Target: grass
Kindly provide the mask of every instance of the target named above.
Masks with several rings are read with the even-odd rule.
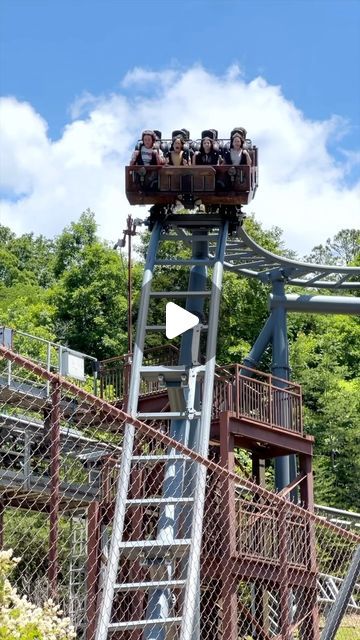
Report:
[[[351,627],[347,627],[349,628],[340,629],[336,635],[335,640],[360,640],[360,628]]]
[[[360,640],[360,628],[348,627],[349,628],[340,629],[336,635],[335,640]],[[251,636],[247,636],[246,640],[252,640]]]

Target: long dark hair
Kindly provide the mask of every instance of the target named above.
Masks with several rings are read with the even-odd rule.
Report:
[[[211,143],[211,147],[210,152],[211,154],[214,150],[214,142],[209,136],[205,136],[201,141],[200,148],[199,150],[201,154],[207,155],[204,149],[203,144],[204,139],[207,138]]]

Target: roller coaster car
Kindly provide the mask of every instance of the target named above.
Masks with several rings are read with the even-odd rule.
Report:
[[[179,166],[181,167],[165,165],[159,166],[126,166],[126,194],[130,204],[161,205],[174,204],[179,201],[183,202],[186,208],[193,208],[196,204],[213,205],[233,205],[238,206],[249,203],[254,197],[258,182],[257,148],[253,147],[249,152],[252,158],[252,166],[242,165],[237,166],[229,165],[219,165],[215,166],[205,165]]]

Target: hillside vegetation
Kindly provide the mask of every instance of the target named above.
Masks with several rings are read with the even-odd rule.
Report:
[[[125,259],[110,246],[99,239],[94,214],[89,209],[53,240],[28,234],[17,236],[8,228],[0,226],[0,323],[58,342],[102,359],[126,353],[127,347],[127,267]],[[289,314],[288,323],[292,378],[303,385],[306,431],[316,436],[314,467],[316,474],[315,489],[317,502],[345,509],[360,510],[360,318],[352,316]],[[232,273],[225,273],[221,310],[218,356],[218,363],[239,362],[250,350],[267,316],[267,288],[256,280],[241,278]],[[360,265],[360,230],[343,230],[334,238],[315,248],[307,258],[313,262]],[[261,245],[276,253],[290,254],[284,246],[281,229],[265,230],[252,219],[246,221],[248,233]],[[178,286],[187,276],[177,268],[166,268],[161,272],[165,291]],[[140,256],[133,264],[134,322],[136,318],[143,264]],[[143,233],[138,256],[144,255],[148,236]],[[269,363],[269,357],[266,353],[262,365],[266,369]],[[174,251],[165,242],[164,252]]]

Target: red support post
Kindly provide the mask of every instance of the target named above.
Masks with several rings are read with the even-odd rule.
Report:
[[[101,508],[99,502],[95,501],[90,504],[88,509],[87,538],[87,568],[86,575],[87,597],[87,613],[86,636],[86,640],[94,640],[96,631],[98,594],[100,569],[100,559],[101,551],[100,547],[101,541]]]
[[[289,549],[288,539],[289,531],[286,516],[287,509],[285,504],[279,508],[278,515],[278,541],[279,577],[278,589],[279,597],[279,617],[281,640],[292,640],[291,633],[291,591],[289,586],[288,573],[288,547]]]
[[[60,496],[60,409],[61,391],[59,382],[54,382],[52,386],[51,399],[50,425],[51,441],[50,478],[50,525],[49,538],[48,571],[49,589],[51,598],[56,599],[57,593],[58,569],[59,571],[58,559],[59,514]]]
[[[307,523],[308,532],[309,558],[309,569],[312,574],[312,578],[307,590],[307,605],[310,611],[310,614],[306,622],[301,628],[302,634],[310,640],[320,640],[320,626],[319,613],[317,601],[317,585],[316,581],[317,571],[315,530],[315,524],[310,518]],[[300,487],[300,493],[302,504],[306,509],[312,513],[314,512],[313,483],[312,458],[307,455],[299,455],[299,464],[300,472],[303,472],[306,476]]]
[[[235,405],[236,416],[239,417],[240,415],[240,369],[238,365],[236,364],[235,368],[236,386],[236,407]],[[234,410],[234,408],[231,409]]]
[[[232,478],[227,479],[223,478],[221,481],[221,489],[223,510],[222,511],[223,516],[222,521],[223,536],[221,578],[221,596],[223,612],[222,622],[223,628],[223,637],[229,640],[237,640],[238,636],[237,621],[237,579],[231,570],[232,564],[237,551],[236,546],[236,516],[235,493],[235,484]],[[234,472],[234,436],[230,433],[228,413],[220,413],[220,464],[228,470]]]

